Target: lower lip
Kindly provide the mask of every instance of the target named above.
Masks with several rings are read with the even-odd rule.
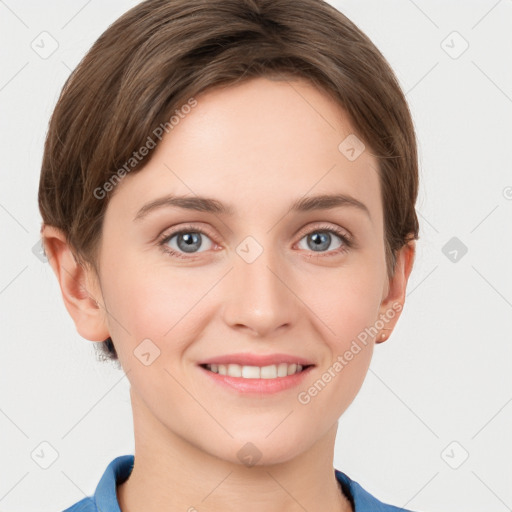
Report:
[[[200,366],[198,367],[214,382],[244,394],[274,394],[298,386],[314,367],[311,366],[298,373],[284,377],[279,377],[271,379],[250,379],[239,377],[233,377],[212,372]]]

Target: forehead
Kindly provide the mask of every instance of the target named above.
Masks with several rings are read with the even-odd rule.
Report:
[[[165,194],[195,195],[213,197],[230,204],[240,213],[260,210],[263,202],[277,213],[291,201],[304,196],[339,192],[349,194],[366,204],[374,221],[378,223],[381,216],[380,190],[377,169],[379,164],[367,148],[354,160],[354,151],[346,153],[353,148],[358,153],[362,148],[345,113],[338,103],[305,80],[275,81],[264,78],[256,78],[238,84],[207,91],[195,97],[197,105],[180,117],[179,121],[157,146],[149,162],[143,169],[123,178],[111,200],[115,204],[125,199],[122,203],[133,205],[132,209]]]

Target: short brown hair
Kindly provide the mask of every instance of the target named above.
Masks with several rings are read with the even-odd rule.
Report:
[[[146,0],[125,13],[102,34],[66,81],[51,118],[44,150],[38,197],[43,223],[62,229],[79,263],[88,263],[97,270],[97,250],[101,237],[103,217],[113,190],[108,190],[100,200],[95,192],[120,175],[119,171],[148,140],[157,126],[165,126],[173,112],[202,91],[261,76],[278,79],[304,78],[331,95],[348,115],[355,131],[377,158],[384,213],[387,275],[394,273],[397,251],[412,239],[418,239],[419,227],[415,207],[418,190],[417,148],[413,124],[405,97],[392,70],[384,57],[364,33],[338,10],[321,0]],[[108,359],[118,359],[111,338],[101,343],[101,350]],[[151,157],[151,151],[142,162],[134,162],[129,172],[136,173]]]

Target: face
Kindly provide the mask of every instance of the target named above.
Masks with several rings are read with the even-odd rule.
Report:
[[[370,336],[354,350],[354,340],[379,319],[389,289],[385,261],[382,207],[376,161],[367,147],[355,160],[339,149],[340,143],[354,132],[341,108],[326,95],[304,81],[280,82],[260,78],[196,96],[197,104],[164,138],[143,170],[122,179],[110,201],[105,216],[99,258],[100,298],[109,314],[105,318],[122,366],[130,381],[134,412],[164,435],[177,436],[206,453],[225,460],[239,462],[238,450],[249,441],[259,449],[262,463],[284,462],[307,450],[329,432],[357,394],[368,369],[375,340]],[[345,201],[313,202],[310,198],[325,195],[345,196]],[[224,376],[202,366],[208,362],[231,374]],[[302,361],[303,371],[292,376],[296,362]],[[184,196],[180,203],[164,200]],[[247,377],[236,377],[239,370]]]

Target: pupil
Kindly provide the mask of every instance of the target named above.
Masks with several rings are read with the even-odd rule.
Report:
[[[198,249],[201,245],[201,239],[199,233],[188,233],[178,236],[178,244],[181,250],[188,252],[193,252]],[[183,241],[183,244],[179,243]]]
[[[324,249],[324,250],[328,248],[330,243],[330,234],[321,232],[311,235],[311,238],[314,242],[312,247],[311,247],[313,250]]]

